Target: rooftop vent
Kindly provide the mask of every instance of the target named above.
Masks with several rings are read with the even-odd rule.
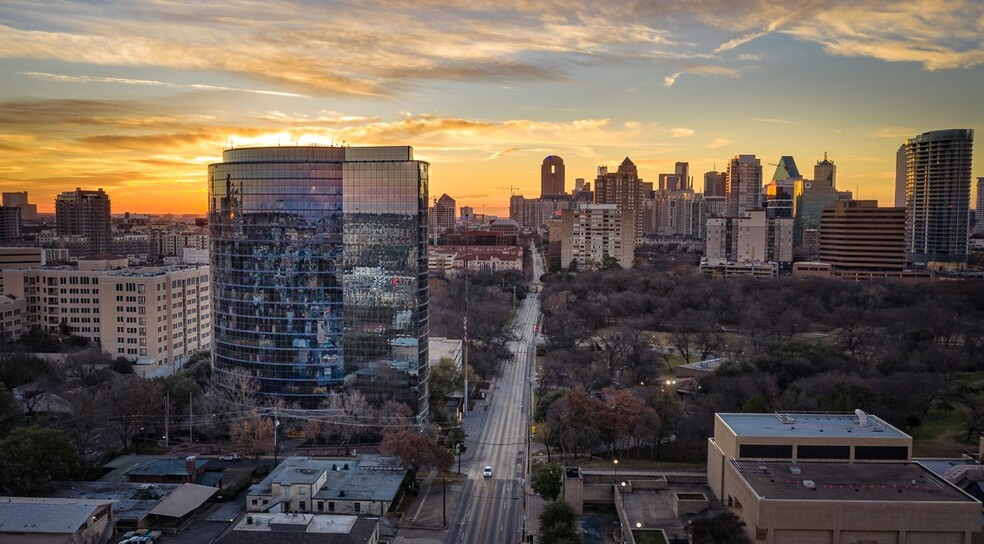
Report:
[[[860,409],[856,409],[855,412],[859,419],[859,426],[863,428],[867,427],[868,421],[868,415],[864,411]]]

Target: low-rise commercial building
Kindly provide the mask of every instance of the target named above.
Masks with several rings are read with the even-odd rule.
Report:
[[[714,437],[708,439],[708,483],[715,496],[743,519],[748,535],[754,542],[770,544],[803,543],[846,544],[860,542],[875,544],[913,544],[950,543],[970,544],[972,535],[980,530],[981,503],[919,463],[911,462],[912,438],[884,421],[860,411],[852,413],[715,414]]]
[[[10,497],[0,497],[0,541],[6,544],[73,544],[82,543],[103,544],[107,542],[112,534],[114,525],[112,501],[98,500]]]
[[[216,540],[216,544],[281,544],[288,542],[295,544],[377,544],[379,540],[379,520],[364,517],[320,514],[294,513],[282,513],[272,514],[254,513],[240,519],[233,529]]]
[[[358,458],[328,459],[296,456],[287,458],[259,484],[248,492],[246,508],[248,512],[278,512],[381,515],[388,512],[399,491],[400,486],[406,474],[398,458],[374,455],[368,455]]]

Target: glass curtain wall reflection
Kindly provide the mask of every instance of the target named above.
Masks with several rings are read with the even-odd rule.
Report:
[[[213,274],[214,322],[213,365],[216,374],[243,368],[260,383],[262,392],[316,406],[329,396],[355,390],[377,405],[392,399],[407,403],[421,419],[427,411],[427,262],[426,251],[428,163],[413,160],[411,147],[273,147],[224,150],[222,163],[209,165],[211,260]]]

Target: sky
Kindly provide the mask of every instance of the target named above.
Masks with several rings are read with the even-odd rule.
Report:
[[[958,128],[984,129],[984,2],[976,0],[885,2],[881,0],[654,0],[614,1],[507,0],[458,2],[427,0],[300,1],[292,2],[231,0],[221,3],[175,0],[108,1],[4,0],[0,10],[0,190],[27,190],[41,212],[52,212],[54,195],[65,190],[102,187],[110,194],[114,213],[204,213],[207,209],[206,165],[220,161],[223,148],[262,145],[329,144],[414,146],[415,158],[431,162],[430,197],[446,193],[478,212],[507,215],[510,192],[538,198],[540,163],[550,154],[565,159],[568,190],[578,176],[592,181],[600,164],[614,168],[628,155],[644,180],[655,181],[677,161],[689,161],[699,191],[704,171],[725,169],[730,156],[756,153],[769,180],[781,155],[793,155],[806,178],[826,151],[838,168],[837,187],[892,206],[896,151],[905,139],[930,130]],[[979,141],[974,154],[974,176],[984,176],[984,146]]]

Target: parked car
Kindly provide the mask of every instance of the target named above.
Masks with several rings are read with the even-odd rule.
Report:
[[[233,453],[226,454],[220,455],[218,459],[221,461],[238,461],[239,459],[238,453],[233,452]]]

